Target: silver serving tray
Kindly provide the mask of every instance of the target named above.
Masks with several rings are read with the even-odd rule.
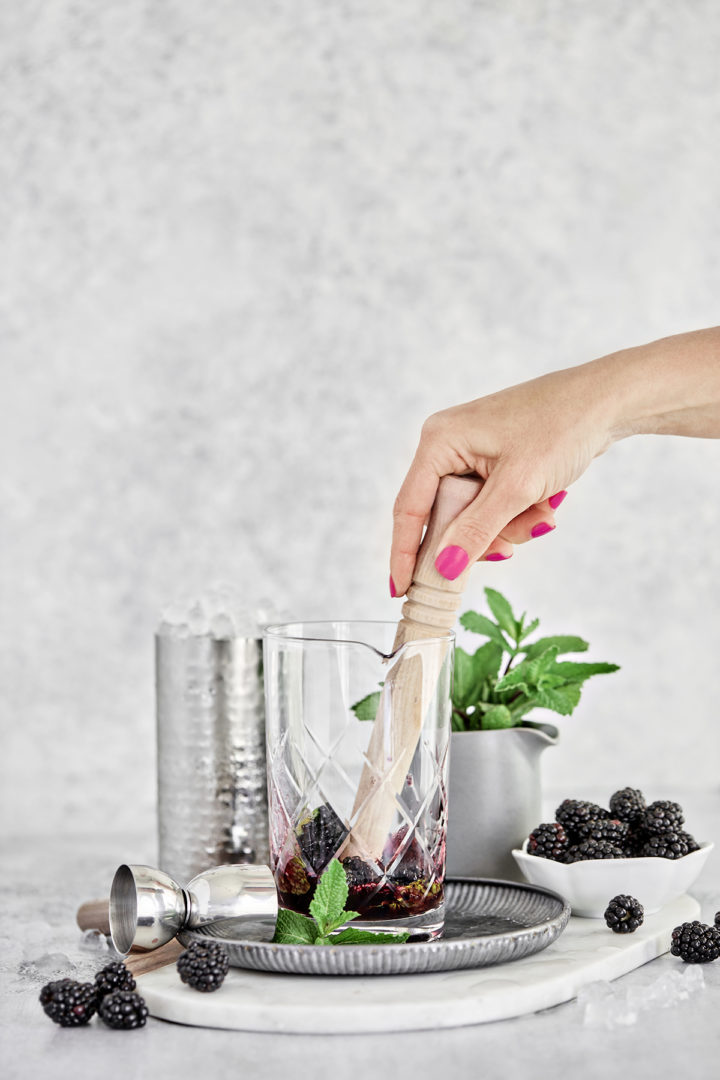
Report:
[[[488,966],[515,960],[541,951],[553,942],[565,928],[570,916],[570,905],[557,893],[533,885],[486,879],[457,878],[446,880],[445,899],[446,908],[444,937],[431,942],[408,944],[320,946],[274,944],[262,939],[262,930],[256,932],[244,921],[240,932],[237,921],[230,920],[179,933],[178,937],[184,945],[209,938],[221,940],[228,950],[231,966],[280,973],[324,975],[380,975],[420,973]]]

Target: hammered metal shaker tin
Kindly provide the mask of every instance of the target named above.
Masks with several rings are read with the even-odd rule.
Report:
[[[161,627],[155,637],[158,776],[159,863],[177,880],[188,880],[209,866],[230,863],[265,863],[269,862],[262,645],[261,637],[222,636],[209,630],[183,633]]]

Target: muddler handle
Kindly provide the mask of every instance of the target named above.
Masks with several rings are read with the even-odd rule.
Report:
[[[446,653],[437,649],[430,659],[410,650],[396,664],[385,682],[352,812],[354,824],[341,856],[357,855],[365,859],[380,859],[395,813],[397,795],[402,791],[419,739],[426,710],[433,695]],[[470,565],[453,581],[444,578],[435,568],[439,542],[448,525],[473,501],[481,489],[483,481],[477,476],[447,476],[441,479],[424,538],[419,550],[413,575],[396,634],[393,652],[406,643],[435,637],[453,627]],[[392,720],[389,740],[386,731],[386,692],[392,693]]]

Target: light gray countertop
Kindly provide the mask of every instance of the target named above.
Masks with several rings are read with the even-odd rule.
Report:
[[[582,1008],[576,1000],[532,1015],[460,1029],[366,1036],[282,1036],[184,1027],[151,1019],[142,1031],[113,1032],[94,1020],[87,1029],[61,1029],[46,1019],[36,998],[43,983],[67,974],[89,977],[106,959],[81,948],[82,937],[73,920],[80,902],[107,894],[114,869],[120,862],[154,862],[154,840],[111,836],[50,836],[46,839],[16,837],[4,844],[2,886],[3,922],[0,934],[0,975],[2,979],[0,1046],[0,1073],[5,1080],[46,1078],[144,1077],[229,1077],[314,1078],[391,1074],[416,1078],[450,1075],[512,1078],[530,1075],[539,1080],[581,1076],[586,1080],[623,1074],[637,1080],[691,1075],[697,1080],[715,1075],[720,1047],[720,961],[702,966],[705,988],[671,1008],[643,1008],[635,1023],[608,1029],[584,1026]],[[685,806],[688,828],[701,840],[720,836],[720,792],[667,792]],[[702,904],[702,918],[709,923],[720,906],[720,858],[715,850],[692,893]],[[615,992],[651,986],[664,972],[687,969],[679,960],[667,954],[616,981]],[[58,954],[56,974],[47,955]]]

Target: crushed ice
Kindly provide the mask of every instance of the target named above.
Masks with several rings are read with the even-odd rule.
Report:
[[[704,988],[705,982],[703,971],[696,965],[688,965],[684,971],[672,970],[665,971],[649,984],[625,986],[602,981],[591,983],[581,989],[577,997],[578,1004],[582,1010],[582,1022],[585,1027],[610,1029],[620,1026],[629,1026],[636,1023],[640,1013],[651,1009],[673,1007]]]
[[[216,640],[227,640],[233,638],[257,638],[262,636],[263,628],[271,623],[287,621],[287,616],[276,604],[265,598],[252,602],[232,585],[220,582],[211,586],[200,595],[181,597],[163,609],[157,634],[164,637],[185,638],[192,636],[209,636]]]

